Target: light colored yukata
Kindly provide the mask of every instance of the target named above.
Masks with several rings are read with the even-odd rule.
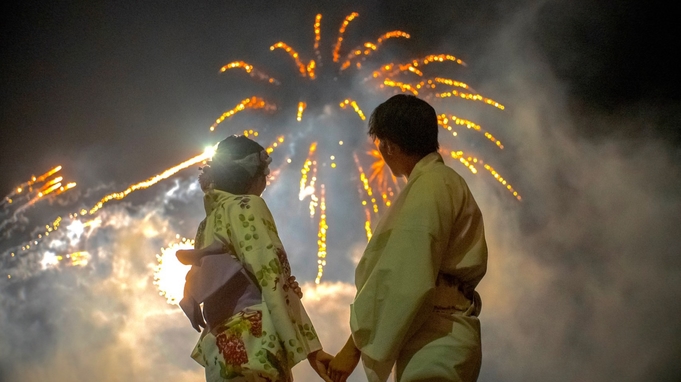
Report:
[[[322,348],[314,328],[300,300],[289,283],[291,269],[272,216],[263,199],[253,195],[235,195],[217,190],[207,192],[204,198],[206,217],[199,226],[194,248],[204,248],[218,240],[229,253],[204,257],[201,264],[204,268],[193,266],[188,275],[188,282],[193,281],[194,291],[185,290],[185,313],[188,300],[195,304],[206,297],[204,291],[215,289],[214,282],[199,282],[193,279],[206,275],[220,279],[229,279],[220,293],[214,293],[213,312],[207,312],[208,304],[204,302],[203,313],[209,325],[202,333],[192,353],[192,358],[205,367],[207,382],[228,381],[292,381],[291,368],[312,352]],[[218,324],[211,327],[211,317],[215,323],[215,317],[219,317]],[[225,256],[221,260],[215,256]]]
[[[369,381],[386,381],[394,367],[396,381],[476,381],[481,365],[481,342],[478,315],[481,308],[481,299],[474,289],[486,272],[487,250],[481,213],[467,185],[461,176],[445,165],[441,156],[434,152],[421,159],[412,171],[406,185],[390,208],[379,221],[356,270],[355,274],[357,293],[351,308],[351,329],[354,342],[361,351],[363,364]]]

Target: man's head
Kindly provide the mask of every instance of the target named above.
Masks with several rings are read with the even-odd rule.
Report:
[[[436,112],[428,103],[412,95],[398,94],[379,105],[372,113],[369,120],[369,134],[372,138],[390,142],[397,145],[405,154],[423,157],[429,153],[437,151],[439,147],[438,138],[438,125]]]

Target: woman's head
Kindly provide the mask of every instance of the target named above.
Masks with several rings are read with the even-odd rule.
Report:
[[[202,188],[213,188],[235,194],[245,194],[250,193],[259,195],[264,190],[266,182],[266,175],[270,173],[268,166],[271,161],[264,148],[256,142],[244,136],[237,136],[233,135],[220,142],[208,166],[204,167],[199,178]]]
[[[412,95],[398,94],[379,105],[372,113],[369,120],[369,134],[372,138],[387,141],[398,146],[404,154],[422,157],[439,149],[438,138],[438,124],[436,112],[428,103]]]

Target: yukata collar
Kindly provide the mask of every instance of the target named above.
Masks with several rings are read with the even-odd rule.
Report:
[[[215,209],[227,199],[235,196],[236,195],[221,190],[217,190],[213,189],[208,191],[204,195],[204,208],[207,215],[211,214]]]
[[[415,166],[412,171],[408,179],[408,183],[411,183],[423,173],[427,172],[435,165],[439,163],[444,163],[442,156],[437,152],[432,152],[423,157]]]

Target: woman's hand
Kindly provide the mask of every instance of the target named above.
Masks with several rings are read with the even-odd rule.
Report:
[[[201,249],[179,250],[176,252],[176,256],[181,263],[185,265],[191,265],[200,266],[201,260],[204,256],[222,254],[228,252],[228,251],[220,242],[216,240],[209,245]]]
[[[333,359],[329,364],[328,373],[333,382],[345,382],[349,376],[355,369],[360,359],[361,353],[354,345],[354,342],[351,343],[353,337],[350,337],[349,341]]]
[[[322,350],[318,350],[309,354],[307,358],[311,366],[320,377],[326,382],[333,382],[328,375],[328,367],[329,363],[334,357]]]
[[[189,250],[177,250],[176,255],[177,259],[184,265],[200,265],[200,260],[204,255],[197,250]]]

